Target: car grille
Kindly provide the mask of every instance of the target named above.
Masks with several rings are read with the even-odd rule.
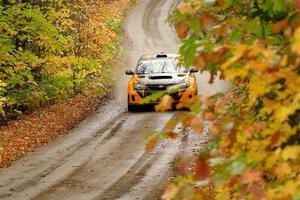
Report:
[[[150,85],[151,84],[147,85],[148,90],[151,91],[162,91],[167,90],[168,87],[174,85],[174,84],[163,85],[159,84],[152,84]]]
[[[155,80],[160,79],[172,79],[172,76],[150,76],[149,79]]]
[[[151,84],[147,85],[147,89],[144,91],[138,91],[138,93],[141,97],[145,97],[149,96],[154,93],[157,92],[162,91],[166,91],[168,87],[173,86],[171,85],[176,85],[174,84],[161,85],[157,84],[152,84],[150,85]],[[180,92],[176,92],[176,93],[169,94],[175,101],[179,101],[181,97],[181,96]],[[181,92],[185,92],[183,91],[181,90]]]

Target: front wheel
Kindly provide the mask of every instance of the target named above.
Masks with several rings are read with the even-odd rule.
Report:
[[[136,112],[136,105],[132,105],[128,104],[128,111],[131,112]]]
[[[136,110],[136,105],[131,105],[129,99],[130,101],[129,96],[128,94],[128,102],[127,100],[128,107],[128,111],[131,112],[135,112]]]

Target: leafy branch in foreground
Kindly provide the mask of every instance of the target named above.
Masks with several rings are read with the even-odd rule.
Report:
[[[218,95],[202,101],[198,99],[186,105],[191,108],[192,113],[184,113],[173,125],[179,123],[185,126],[198,127],[200,131],[204,120],[209,120],[209,130],[214,139],[211,145],[200,153],[195,162],[193,169],[178,177],[168,186],[163,197],[165,199],[292,199],[300,199],[300,148],[299,144],[300,126],[299,114],[300,110],[300,20],[300,1],[262,0],[219,0],[213,1],[191,0],[182,2],[170,18],[174,23],[180,38],[184,40],[180,52],[183,62],[188,66],[194,65],[202,70],[211,71],[212,82],[217,72],[221,72],[224,78],[233,83],[233,88],[222,96]],[[205,109],[198,108],[205,103]]]

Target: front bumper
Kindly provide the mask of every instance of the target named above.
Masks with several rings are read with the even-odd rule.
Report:
[[[156,92],[160,92],[159,91],[155,91],[143,90],[139,91],[133,90],[132,92],[128,94],[128,104],[133,105],[141,105],[141,103],[142,99]],[[183,102],[194,97],[197,93],[196,89],[194,89],[191,87],[188,88],[175,93],[169,94],[173,99],[175,104],[178,103]],[[154,105],[159,103],[159,101],[154,101],[154,102],[147,103],[151,105],[153,104]],[[162,91],[161,89],[160,91]]]

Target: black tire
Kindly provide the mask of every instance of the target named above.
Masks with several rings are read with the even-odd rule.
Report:
[[[128,104],[128,111],[131,112],[136,112],[136,107],[137,106],[133,105]]]
[[[136,105],[131,105],[129,102],[129,94],[128,97],[128,102],[127,100],[128,108],[128,112],[135,112],[136,110]]]

